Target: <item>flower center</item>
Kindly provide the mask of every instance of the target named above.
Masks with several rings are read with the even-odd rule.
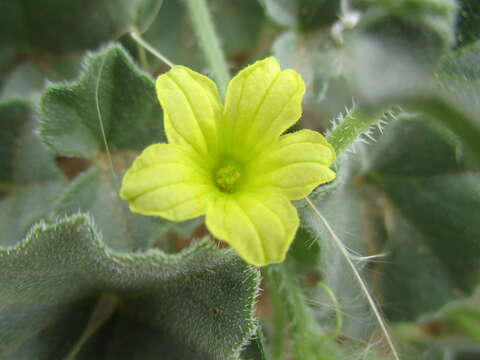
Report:
[[[228,164],[219,168],[215,175],[215,183],[217,184],[221,191],[226,192],[232,192],[235,188],[241,176],[240,169],[239,171],[238,167],[232,164]]]

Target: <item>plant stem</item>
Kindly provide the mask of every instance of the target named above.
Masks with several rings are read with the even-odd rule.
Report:
[[[99,299],[81,336],[64,360],[75,360],[82,347],[86,342],[111,316],[114,312],[117,306],[118,302],[118,298],[112,295],[105,294]]]
[[[342,357],[340,352],[333,341],[327,336],[323,332],[316,322],[310,308],[306,302],[298,281],[292,271],[286,263],[272,265],[268,267],[268,282],[269,288],[273,296],[283,302],[283,307],[291,323],[291,327],[293,342],[293,348],[295,359],[302,360],[308,360],[312,359],[323,360],[335,360]]]
[[[328,142],[333,146],[337,154],[339,154],[356,141],[359,136],[368,131],[369,127],[378,122],[381,118],[384,112],[368,112],[355,107],[350,111],[348,111],[343,119],[333,130],[327,138]]]
[[[272,325],[271,348],[272,357],[276,360],[282,360],[284,359],[286,331],[288,323],[287,322],[285,308],[281,293],[278,288],[280,279],[276,278],[275,270],[269,267],[267,270],[266,282],[269,290],[270,300],[272,307]]]
[[[172,62],[159,52],[155,49],[141,37],[139,33],[134,28],[130,33],[131,38],[134,40],[152,54],[163,62],[170,67],[173,67],[174,65]]]
[[[145,49],[141,44],[137,42],[137,46],[138,54],[140,62],[142,68],[145,72],[150,73],[150,69],[148,61],[146,54]]]
[[[341,311],[340,305],[335,295],[330,287],[322,282],[318,282],[317,285],[318,286],[322,287],[324,289],[331,300],[333,305],[334,305],[336,317],[336,327],[335,331],[331,334],[330,333],[330,338],[334,339],[341,334],[343,326],[343,319]]]
[[[194,30],[199,40],[203,52],[211,72],[219,87],[221,94],[225,92],[230,77],[228,67],[217,35],[215,31],[213,22],[211,17],[205,0],[185,0],[190,17],[191,15]]]

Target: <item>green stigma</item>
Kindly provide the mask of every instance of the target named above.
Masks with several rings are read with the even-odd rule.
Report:
[[[221,191],[226,192],[232,192],[237,184],[241,176],[239,169],[233,165],[229,164],[222,167],[216,172],[215,177],[215,181]]]

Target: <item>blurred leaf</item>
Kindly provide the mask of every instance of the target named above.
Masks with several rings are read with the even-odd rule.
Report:
[[[7,184],[25,185],[53,180],[61,180],[63,178],[56,166],[51,155],[40,141],[34,130],[33,112],[29,103],[21,100],[8,100],[0,104],[0,182]]]
[[[224,0],[214,0],[210,2],[210,8],[216,27],[217,32],[221,40],[223,50],[227,58],[232,58],[245,64],[245,59],[252,61],[252,55],[255,55],[255,45],[258,43],[262,28],[265,23],[265,17],[262,9],[257,0],[244,0],[239,2]]]
[[[320,248],[316,240],[311,232],[307,229],[303,227],[300,227],[297,232],[295,239],[289,251],[289,256],[292,256],[299,265],[306,267],[311,267],[318,264],[320,257]]]
[[[6,78],[1,92],[2,98],[6,99],[11,98],[24,96],[29,97],[42,89],[44,85],[44,75],[31,61],[17,66],[15,70],[11,72],[10,76]]]
[[[480,55],[480,40],[479,40],[444,56],[439,64],[436,74],[443,88],[447,90],[448,95],[460,101],[466,107],[474,109],[480,109],[480,66],[477,59]]]
[[[4,78],[3,88],[1,92],[1,97],[5,99],[16,97],[24,98],[32,98],[36,101],[36,98],[49,82],[55,82],[72,80],[78,75],[80,62],[79,57],[75,56],[47,56],[36,58],[32,60],[25,59],[13,68],[8,73]]]
[[[164,1],[158,15],[147,31],[143,34],[143,38],[155,47],[163,55],[175,64],[187,66],[195,70],[200,71],[205,65],[202,53],[200,51],[188,17],[186,13],[184,4],[180,1]],[[161,71],[167,71],[168,67],[155,57],[149,55],[149,62],[156,75]],[[129,40],[125,39],[126,43],[137,46]]]
[[[258,286],[258,272],[243,262],[231,251],[217,249],[207,242],[202,242],[179,254],[169,256],[157,250],[140,253],[120,254],[104,247],[89,217],[79,215],[59,221],[53,225],[40,224],[34,227],[26,239],[15,247],[0,249],[1,279],[0,299],[2,304],[0,327],[0,353],[3,359],[31,358],[41,353],[47,358],[63,358],[79,334],[79,329],[88,322],[79,318],[102,293],[116,294],[122,303],[107,328],[96,355],[97,359],[157,359],[160,352],[163,359],[233,359],[254,331],[253,308]],[[64,329],[67,318],[71,323],[64,334],[58,332],[59,327]]]
[[[457,47],[462,47],[470,43],[480,39],[480,3],[476,0],[459,0],[459,16],[457,22],[457,30],[456,35],[457,43]]]
[[[480,225],[475,219],[480,206],[480,174],[471,170],[466,166],[459,142],[445,129],[430,125],[421,118],[394,123],[376,149],[377,155],[367,175],[373,185],[383,191],[388,201],[384,207],[386,213],[387,251],[391,254],[392,264],[386,267],[385,299],[389,316],[396,319],[412,320],[427,312],[435,311],[444,302],[471,293],[480,279],[478,258],[480,254],[480,242],[477,236],[480,232]],[[435,275],[435,282],[427,281]]]
[[[302,30],[306,31],[314,28],[331,24],[336,21],[340,12],[340,1],[336,0],[259,0],[265,8],[267,15],[278,24],[289,28]]]
[[[136,22],[136,27],[140,33],[147,31],[157,16],[163,3],[163,0],[139,0],[139,3],[137,11],[136,19],[135,24]]]
[[[466,334],[472,339],[480,343],[480,310],[472,305],[460,304],[462,305],[453,306],[447,309],[442,315],[446,319],[448,326],[458,331],[464,332]]]
[[[433,67],[427,68],[415,61],[410,54],[401,54],[401,48],[387,46],[371,38],[361,38],[352,43],[352,54],[349,68],[352,75],[349,80],[361,102],[372,109],[381,109],[394,105],[400,105],[407,111],[423,113],[430,118],[446,126],[458,136],[473,155],[479,165],[480,163],[480,123],[475,106],[459,100],[458,96],[452,96],[439,86],[439,81],[433,77]],[[372,79],[382,79],[382,81],[376,81]]]
[[[0,103],[0,190],[8,196],[0,200],[0,245],[13,245],[24,236],[33,223],[46,216],[50,210],[53,202],[65,185],[65,181],[55,164],[53,159],[34,131],[34,125],[33,112],[29,103],[21,100],[11,100]]]
[[[275,42],[272,49],[274,54],[285,68],[293,68],[300,72],[310,91],[305,96],[317,96],[322,91],[328,80],[339,76],[342,71],[342,59],[343,55],[341,49],[336,49],[330,39],[326,37],[323,33],[315,33],[304,35],[290,31],[282,34]]]
[[[75,214],[79,212],[88,212],[102,231],[106,244],[114,250],[125,251],[134,251],[151,247],[155,244],[156,240],[164,235],[167,222],[160,218],[143,216],[133,213],[129,210],[128,203],[120,199],[115,183],[108,172],[102,173],[98,167],[92,167],[90,170],[78,176],[58,199],[55,204],[52,217]],[[120,174],[114,173],[119,178]]]
[[[428,65],[433,61],[437,60],[439,56],[453,45],[455,36],[454,29],[456,17],[457,5],[455,0],[359,0],[360,5],[365,4],[366,10],[362,16],[359,25],[359,30],[386,44],[395,43],[405,51],[411,52],[418,62],[422,62]]]
[[[34,224],[41,220],[45,220],[52,209],[56,199],[65,187],[64,181],[52,181],[40,184],[32,184],[12,191],[9,196],[0,201],[0,246],[7,246],[13,245],[20,241]]]
[[[51,85],[44,93],[41,100],[42,124],[40,132],[43,139],[55,152],[70,156],[91,157],[103,151],[105,147],[102,134],[104,130],[107,143],[114,149],[142,149],[152,143],[163,140],[162,111],[155,96],[154,81],[146,74],[138,70],[126,52],[120,46],[111,46],[105,50],[86,58],[83,73],[77,82],[67,85]]]
[[[14,176],[14,158],[16,150],[16,143],[21,134],[23,128],[28,121],[31,115],[31,110],[27,104],[19,100],[13,100],[0,104],[0,138],[0,180],[3,182],[10,182]]]
[[[387,254],[380,264],[371,266],[380,269],[381,278],[376,278],[374,273],[366,272],[382,295],[384,309],[391,320],[416,320],[421,316],[436,311],[448,302],[471,294],[480,279],[480,243],[478,236],[480,229],[476,216],[480,208],[480,174],[470,169],[466,161],[459,141],[452,133],[424,116],[413,118],[404,118],[389,125],[384,136],[368,149],[357,146],[357,155],[342,155],[339,164],[339,181],[344,183],[317,198],[316,205],[345,244],[354,251],[366,256],[381,253]],[[342,304],[342,309],[354,317],[365,317],[367,309],[357,298],[353,306],[350,301],[358,292],[357,286],[336,248],[332,248],[330,236],[319,221],[305,208],[302,216],[320,240],[321,254],[323,261],[321,269],[324,280],[335,292]],[[354,336],[365,335],[365,326],[349,319],[345,331],[353,331]],[[347,170],[349,176],[340,175]]]
[[[2,1],[0,5],[0,41],[4,46],[17,48],[21,50],[44,50],[56,52],[63,52],[79,50],[93,49],[106,42],[114,40],[129,29],[133,22],[139,1],[123,0],[88,0],[78,1],[46,0],[42,1],[32,0],[12,0],[10,1]]]

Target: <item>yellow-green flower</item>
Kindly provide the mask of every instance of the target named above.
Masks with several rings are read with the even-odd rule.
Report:
[[[157,95],[164,112],[164,122],[168,143],[151,145],[143,151],[124,176],[120,194],[123,199],[128,200],[132,211],[147,215],[159,216],[175,221],[191,219],[206,214],[206,226],[215,237],[228,243],[249,263],[259,266],[283,261],[299,225],[298,213],[290,201],[305,198],[317,185],[333,180],[336,174],[328,168],[335,159],[335,151],[318,132],[307,130],[281,135],[300,118],[305,85],[300,75],[292,70],[281,70],[277,60],[271,57],[245,68],[232,79],[227,88],[225,106],[221,101],[216,85],[210,79],[183,66],[176,66],[158,78],[156,84]]]

